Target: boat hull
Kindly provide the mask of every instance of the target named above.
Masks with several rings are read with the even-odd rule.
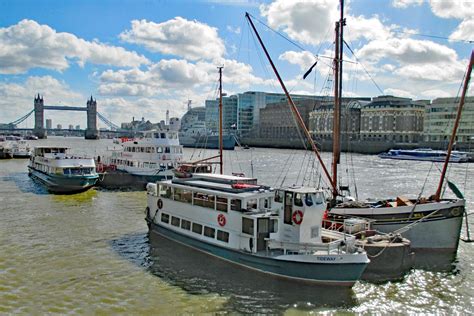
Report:
[[[413,206],[395,207],[367,208],[333,208],[329,214],[349,215],[368,218],[374,220],[372,224],[373,229],[386,233],[390,233],[398,230],[402,230],[412,223],[414,225],[406,231],[402,232],[402,236],[410,240],[411,244],[411,248],[415,253],[415,267],[428,267],[436,262],[424,262],[423,254],[435,254],[439,256],[441,261],[451,261],[455,259],[459,242],[460,235],[464,212],[464,200],[458,200],[450,203],[431,203],[417,206],[411,214]],[[420,220],[426,216],[429,216],[426,219]]]
[[[119,170],[109,170],[99,174],[99,178],[96,185],[105,189],[122,189],[145,190],[147,183],[153,183],[164,180],[173,178],[171,173],[152,175],[138,175]]]
[[[155,223],[147,217],[147,222],[149,226],[150,233],[159,235],[168,239],[198,250],[205,253],[238,265],[260,272],[272,275],[279,278],[283,278],[299,282],[304,282],[349,287],[353,286],[355,282],[359,280],[366,267],[369,262],[336,264],[325,262],[318,263],[310,262],[298,262],[286,260],[280,260],[270,257],[266,257],[254,254],[218,246],[195,239],[179,233]]]
[[[29,166],[29,175],[33,178],[37,180],[46,186],[49,191],[56,194],[71,194],[83,192],[88,190],[95,185],[99,176],[93,175],[76,176],[70,177],[61,175],[49,174],[39,171]]]

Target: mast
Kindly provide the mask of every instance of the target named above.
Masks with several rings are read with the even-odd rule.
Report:
[[[471,75],[473,65],[474,61],[474,49],[471,53],[470,62],[467,71],[464,83],[461,97],[460,102],[458,108],[457,115],[451,136],[446,157],[441,175],[440,180],[435,196],[435,200],[439,202],[440,198],[441,192],[445,177],[451,154],[453,145],[454,144],[456,135],[460,120],[462,111],[465,101],[465,96],[467,92]]]
[[[223,174],[223,141],[222,126],[223,116],[222,95],[222,72],[223,66],[219,66],[221,67],[218,67],[219,73],[219,153],[220,163],[219,161],[220,167],[220,174]]]
[[[312,149],[321,165],[325,175],[329,181],[331,185],[332,189],[334,195],[337,195],[337,189],[336,185],[333,181],[325,165],[315,144],[303,120],[290,95],[279,74],[266,48],[250,17],[249,13],[246,13],[246,17],[255,33],[260,44],[280,84],[287,98],[289,104],[295,116],[297,121],[311,145]]]

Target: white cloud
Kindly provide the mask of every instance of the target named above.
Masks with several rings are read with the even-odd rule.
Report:
[[[418,6],[422,4],[424,0],[392,0],[392,6],[396,7],[397,8],[406,8],[410,6]]]
[[[4,28],[0,28],[0,73],[7,74],[13,74],[24,73],[31,68],[44,68],[62,71],[68,68],[71,62],[75,61],[82,66],[86,63],[102,64],[125,67],[135,67],[149,62],[146,58],[134,52],[128,51],[121,47],[111,46],[100,43],[95,41],[91,42],[81,39],[70,33],[59,33],[47,25],[41,25],[32,20],[22,20],[17,24]]]
[[[282,54],[279,57],[280,60],[284,60],[290,63],[291,64],[298,65],[301,71],[305,71],[306,72],[316,61],[316,57],[312,54],[311,53],[306,51],[300,52],[291,51],[287,51]]]
[[[455,30],[449,37],[450,40],[463,40],[474,41],[474,19],[467,19],[465,20],[464,20],[459,24]]]
[[[469,0],[433,0],[429,1],[432,10],[434,14],[440,17],[445,18],[468,19],[472,18],[474,10],[474,2]]]
[[[190,60],[209,59],[215,59],[223,56],[225,52],[225,47],[223,41],[218,37],[217,29],[206,24],[196,21],[190,21],[180,17],[177,17],[168,21],[161,23],[156,23],[143,20],[133,20],[131,29],[120,34],[120,38],[124,41],[135,44],[142,45],[149,50],[153,52],[160,52],[164,54],[179,56]]]

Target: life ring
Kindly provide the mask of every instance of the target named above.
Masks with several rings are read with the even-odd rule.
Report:
[[[157,203],[158,209],[162,209],[163,207],[163,201],[160,199],[158,199]]]
[[[301,210],[297,210],[293,212],[292,217],[293,222],[297,225],[300,225],[302,223],[303,219],[303,214]]]
[[[226,225],[226,216],[225,218],[224,214],[219,214],[217,218],[217,220],[218,224],[222,227]]]
[[[451,215],[454,217],[458,217],[462,212],[460,208],[458,207],[456,207],[451,210]]]

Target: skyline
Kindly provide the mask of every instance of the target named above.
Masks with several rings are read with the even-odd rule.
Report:
[[[142,118],[157,122],[164,119],[167,109],[171,117],[184,115],[188,99],[193,100],[193,106],[204,106],[204,100],[216,98],[217,67],[224,64],[223,89],[228,95],[249,91],[282,92],[244,17],[246,11],[256,18],[254,22],[291,93],[331,95],[325,79],[330,71],[330,60],[323,56],[331,57],[334,23],[338,18],[338,1],[322,0],[312,2],[262,1],[99,1],[62,2],[58,1],[11,1],[0,0],[0,123],[8,123],[28,113],[33,107],[33,97],[38,93],[44,96],[45,104],[84,106],[91,95],[97,100],[98,111],[116,124]],[[347,23],[344,32],[346,40],[360,62],[345,48],[343,96],[375,96],[386,94],[417,99],[457,96],[474,42],[474,20],[469,13],[474,11],[474,2],[453,1],[453,2],[413,0],[365,1],[346,1],[345,12]],[[55,112],[54,119],[59,124],[85,125],[84,113]],[[301,77],[315,61],[314,55],[320,56],[316,69],[304,82]],[[281,33],[270,31],[262,22]],[[53,114],[46,111],[45,118],[51,118]],[[31,118],[21,126],[33,124]],[[285,39],[281,35],[295,42],[298,46]]]

